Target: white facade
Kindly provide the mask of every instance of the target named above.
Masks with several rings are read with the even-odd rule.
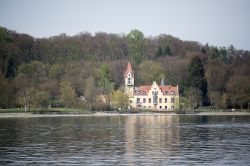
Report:
[[[129,63],[124,75],[125,83],[125,92],[129,97],[129,103],[130,107],[141,109],[148,109],[157,110],[161,111],[174,110],[179,108],[179,97],[178,86],[171,86],[159,85],[155,82],[150,86],[144,86],[134,87],[134,74],[132,70],[131,64]]]

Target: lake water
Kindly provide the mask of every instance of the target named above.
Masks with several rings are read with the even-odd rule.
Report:
[[[151,116],[120,116],[98,117],[46,117],[24,118],[0,118],[0,165],[144,165],[238,165],[250,165],[250,116],[193,116],[189,115],[173,116]]]

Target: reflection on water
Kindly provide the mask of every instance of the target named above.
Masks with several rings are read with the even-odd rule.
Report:
[[[34,165],[106,165],[205,165],[248,165],[250,161],[250,116],[119,116],[115,117],[54,117],[32,118],[0,118],[0,165],[25,165],[29,164]]]
[[[179,128],[175,126],[177,125],[179,120],[178,116],[134,116],[132,117],[128,117],[126,121],[125,139],[126,143],[125,145],[126,151],[124,155],[125,159],[125,164],[132,165],[138,165],[137,163],[145,164],[150,163],[160,163],[164,161],[171,151],[171,149],[176,149],[178,145],[179,135]],[[149,162],[149,158],[153,159]]]

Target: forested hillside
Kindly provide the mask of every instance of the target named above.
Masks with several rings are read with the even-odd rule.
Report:
[[[133,30],[128,34],[115,34],[100,32],[93,35],[87,32],[82,33],[72,36],[68,36],[64,34],[47,38],[35,38],[27,34],[22,34],[0,27],[0,108],[21,107],[46,107],[49,105],[56,107],[89,107],[96,109],[109,106],[101,105],[96,100],[100,93],[107,97],[107,101],[111,101],[115,93],[123,90],[123,74],[125,67],[129,60],[131,61],[136,75],[136,85],[151,84],[153,80],[160,81],[161,77],[165,78],[167,84],[175,85],[179,85],[180,93],[184,100],[188,100],[193,108],[201,106],[213,106],[217,108],[247,108],[250,101],[250,52],[236,49],[232,46],[219,48],[215,46],[203,45],[197,42],[191,41],[184,41],[173,36],[164,34],[152,37],[145,37],[143,33],[138,30]]]

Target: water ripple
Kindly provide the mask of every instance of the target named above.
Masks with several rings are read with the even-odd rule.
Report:
[[[26,119],[16,118],[6,119],[2,118],[0,122],[0,165],[144,165],[247,165],[250,163],[250,116],[159,116],[125,116],[121,117],[74,117],[32,118]]]

